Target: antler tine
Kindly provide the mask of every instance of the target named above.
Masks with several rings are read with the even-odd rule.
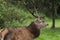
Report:
[[[29,9],[27,7],[27,11],[28,9],[29,11],[33,16],[37,18],[39,16],[35,15],[35,11],[33,11]]]
[[[31,13],[34,17],[38,18],[38,17],[35,13]]]
[[[35,11],[33,11],[29,9],[28,9],[31,14],[36,18],[40,17],[39,16],[38,14],[37,16],[37,11],[35,14]]]
[[[34,13],[33,15],[37,18],[39,17]]]

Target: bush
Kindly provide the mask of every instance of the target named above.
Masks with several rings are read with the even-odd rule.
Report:
[[[12,4],[7,1],[1,0],[0,1],[0,19],[2,23],[2,25],[0,25],[0,26],[4,25],[4,27],[13,27],[24,26],[29,25],[29,24],[31,21],[33,16],[27,11],[24,9],[22,9],[22,8]],[[3,19],[3,23],[2,21]],[[29,23],[29,21],[30,21],[30,22]],[[1,23],[0,22],[0,24],[1,24]]]

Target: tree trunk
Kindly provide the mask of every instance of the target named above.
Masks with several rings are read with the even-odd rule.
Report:
[[[55,27],[55,0],[52,0],[52,29],[56,28]]]

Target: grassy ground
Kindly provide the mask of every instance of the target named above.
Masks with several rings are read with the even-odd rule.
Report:
[[[51,21],[48,22],[49,26],[47,27],[42,29],[39,37],[34,40],[60,40],[60,20],[58,18],[56,21],[56,28],[55,29],[51,29]]]

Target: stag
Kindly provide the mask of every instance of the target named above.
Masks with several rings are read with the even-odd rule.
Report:
[[[1,37],[1,40],[33,40],[39,36],[40,34],[40,29],[43,27],[47,26],[48,24],[42,20],[40,19],[43,17],[35,16],[36,15],[31,14],[35,17],[37,18],[29,25],[30,26],[19,28],[6,28],[2,30],[4,31],[0,32],[1,34],[0,33]]]

